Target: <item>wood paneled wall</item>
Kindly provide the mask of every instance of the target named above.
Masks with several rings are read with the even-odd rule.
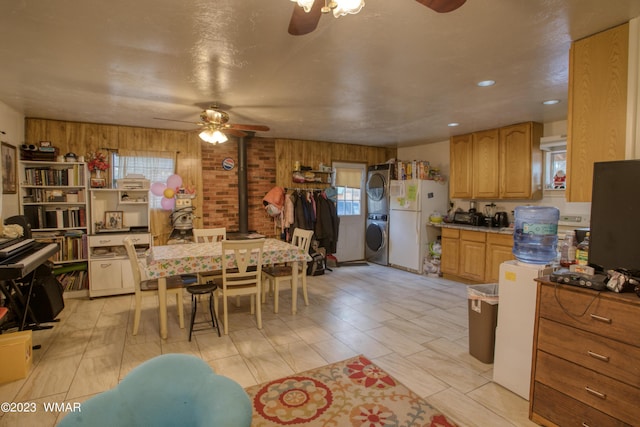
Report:
[[[50,141],[52,145],[57,148],[62,155],[72,152],[79,156],[86,156],[90,152],[122,149],[177,152],[176,173],[182,177],[185,185],[196,187],[197,197],[195,202],[198,206],[202,206],[201,146],[202,142],[195,133],[182,131],[99,124],[27,118],[25,122],[25,143],[38,145],[39,141]],[[157,210],[152,212],[152,231],[156,244],[164,243],[171,232],[168,211]]]
[[[276,139],[275,149],[276,165],[276,186],[289,187],[293,186],[292,175],[295,161],[299,161],[302,166],[308,166],[317,171],[320,163],[331,167],[332,161],[347,162],[360,162],[369,165],[384,163],[391,158],[396,158],[397,148],[377,147],[338,143],[281,139]],[[310,187],[318,186],[318,183],[302,184],[295,183],[296,187]]]
[[[230,171],[224,171],[220,164],[225,157],[233,158],[238,166],[237,143],[233,137],[227,144],[213,145],[202,142],[194,132],[74,122],[29,118],[25,122],[25,143],[37,145],[41,141],[49,141],[63,154],[70,152],[85,156],[90,152],[109,149],[144,149],[154,151],[178,151],[177,173],[183,178],[185,185],[195,186],[197,194],[195,204],[197,217],[194,222],[196,227],[226,227],[232,231],[238,229],[237,167]],[[279,232],[274,228],[273,219],[267,216],[263,209],[262,198],[274,186],[291,187],[294,162],[298,160],[301,164],[317,169],[320,163],[331,165],[333,161],[360,162],[370,165],[382,163],[396,156],[397,149],[337,143],[297,140],[274,139],[254,137],[250,139],[247,152],[249,223],[249,229],[270,236],[276,236]],[[168,212],[159,210],[152,212],[152,230],[155,244],[164,244],[171,231]]]

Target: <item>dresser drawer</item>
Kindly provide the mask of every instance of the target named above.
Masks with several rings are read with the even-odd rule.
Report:
[[[539,316],[623,342],[640,347],[640,321],[638,301],[628,302],[621,298],[609,297],[605,296],[608,292],[598,293],[591,290],[551,284],[542,284],[540,287]],[[638,299],[634,294],[632,298]]]
[[[536,419],[536,415],[540,416],[550,421],[559,426],[594,427],[599,426],[622,427],[628,427],[629,425],[570,397],[538,382],[534,382],[534,392],[535,398],[532,404],[532,410],[535,415],[531,418],[538,423],[543,420]]]
[[[150,244],[150,234],[146,233],[122,234],[108,234],[104,234],[92,235],[88,236],[88,242],[90,247],[113,246],[122,246],[123,242],[126,237],[130,237],[134,244],[142,245],[145,244]]]
[[[543,351],[538,350],[536,354],[535,381],[548,386],[602,412],[629,424],[634,425],[640,420],[640,389],[631,386],[547,353]],[[535,401],[539,397],[535,396]]]
[[[538,326],[538,349],[578,364],[636,387],[640,387],[640,348],[609,339],[605,337],[580,330],[546,319],[540,318]]]

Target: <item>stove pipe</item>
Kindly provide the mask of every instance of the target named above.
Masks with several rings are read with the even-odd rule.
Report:
[[[238,161],[239,165],[238,174],[238,195],[239,217],[239,232],[244,234],[248,233],[248,200],[247,177],[247,142],[248,137],[238,137]]]

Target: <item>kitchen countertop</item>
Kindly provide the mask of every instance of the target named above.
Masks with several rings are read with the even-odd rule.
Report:
[[[477,226],[461,224],[447,223],[431,223],[430,221],[429,225],[436,227],[445,228],[449,228],[467,230],[484,232],[488,233],[505,234],[513,234],[514,229],[509,227],[493,227]]]

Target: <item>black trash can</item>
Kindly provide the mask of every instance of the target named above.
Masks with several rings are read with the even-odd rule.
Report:
[[[497,325],[498,305],[498,284],[485,284],[481,285],[472,285],[468,286],[468,295],[469,353],[474,357],[484,363],[491,364],[494,360],[495,336],[495,330]]]

